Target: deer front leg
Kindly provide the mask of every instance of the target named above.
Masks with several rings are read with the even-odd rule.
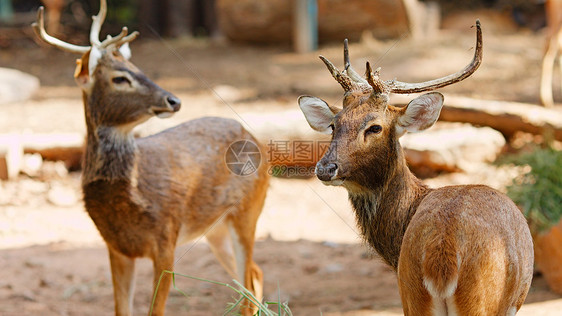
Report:
[[[162,273],[166,270],[170,271],[173,269],[174,253],[174,247],[170,247],[169,249],[164,249],[153,258],[154,276],[154,289],[151,304],[151,315],[163,316],[164,314],[166,302],[170,289],[172,277],[169,273]]]
[[[135,259],[125,256],[108,246],[111,270],[114,294],[115,310],[115,315],[120,316],[127,316],[132,315],[132,310],[134,293],[135,275]]]

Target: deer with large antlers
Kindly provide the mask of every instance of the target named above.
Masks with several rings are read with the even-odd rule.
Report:
[[[404,107],[389,106],[389,93],[413,93],[431,90],[458,82],[471,75],[480,66],[482,55],[482,38],[480,24],[477,20],[477,44],[472,62],[462,70],[452,75],[422,83],[413,84],[396,81],[384,81],[379,78],[379,69],[373,72],[368,61],[366,67],[366,79],[357,74],[351,66],[346,41],[344,51],[345,70],[340,71],[324,57],[320,57],[336,80],[345,90],[342,109],[330,105],[316,97],[300,96],[299,104],[310,126],[317,131],[332,134],[330,147],[315,167],[317,176],[326,185],[342,186],[346,188],[362,235],[367,243],[397,272],[399,288],[405,315],[514,315],[524,302],[531,283],[533,268],[533,248],[531,236],[524,217],[511,200],[502,193],[483,185],[468,185],[450,186],[434,189],[427,187],[409,171],[398,139],[407,132],[416,132],[429,128],[438,119],[444,98],[441,93],[433,92],[419,96]]]
[[[32,25],[39,37],[49,44],[69,52],[81,54],[75,74],[76,81],[83,93],[87,136],[82,178],[83,197],[86,209],[106,243],[108,249],[112,276],[116,315],[131,315],[133,299],[135,258],[148,257],[153,261],[154,275],[154,296],[151,308],[153,315],[163,315],[172,277],[162,272],[174,268],[174,251],[177,244],[205,235],[213,252],[229,274],[236,278],[260,300],[262,296],[262,272],[252,259],[256,223],[262,209],[268,185],[267,165],[261,163],[255,172],[241,176],[229,171],[225,162],[225,156],[229,147],[237,153],[244,152],[240,146],[258,141],[235,120],[210,117],[194,120],[145,138],[134,139],[132,128],[154,116],[168,117],[180,109],[180,100],[151,81],[128,60],[130,53],[128,43],[137,37],[137,32],[130,34],[125,26],[119,35],[99,41],[99,33],[107,11],[106,1],[102,0],[99,14],[94,16],[90,36],[91,46],[79,46],[66,43],[47,34],[44,28],[43,9],[39,9],[37,22]],[[250,302],[245,302],[242,311],[244,315],[251,315],[255,309]],[[155,288],[162,274],[160,285]]]

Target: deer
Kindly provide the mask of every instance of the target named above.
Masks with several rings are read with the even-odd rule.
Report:
[[[99,33],[107,12],[106,0],[101,0],[99,13],[93,17],[89,46],[80,46],[64,42],[47,34],[44,26],[43,7],[38,10],[37,21],[32,25],[39,38],[50,45],[68,52],[80,54],[74,76],[77,84],[82,91],[86,128],[86,138],[81,183],[85,208],[104,240],[108,250],[112,280],[116,315],[131,315],[133,310],[135,258],[149,257],[153,262],[154,284],[151,315],[163,315],[171,281],[170,271],[174,266],[174,253],[176,246],[201,236],[205,237],[213,253],[229,275],[238,280],[260,301],[263,295],[263,273],[253,259],[256,223],[263,207],[269,180],[266,161],[255,166],[255,172],[242,175],[230,171],[224,160],[229,149],[242,152],[238,142],[260,144],[237,120],[214,117],[205,117],[186,122],[148,137],[138,138],[133,137],[133,128],[153,117],[166,118],[180,110],[181,102],[177,97],[158,86],[129,61],[131,54],[129,43],[138,36],[138,32],[129,33],[125,26],[119,35],[100,41]],[[241,303],[242,315],[253,315],[256,305],[247,300]]]
[[[326,57],[320,57],[334,78],[344,88],[343,107],[339,108],[313,96],[300,96],[297,102],[312,130],[332,135],[331,142],[325,154],[316,164],[315,176],[326,185],[346,188],[362,238],[396,273],[404,315],[514,315],[524,302],[530,286],[533,272],[533,244],[526,220],[515,204],[503,193],[484,185],[461,185],[429,188],[409,170],[399,139],[405,132],[415,133],[431,127],[439,117],[445,99],[440,92],[431,92],[416,97],[404,107],[389,105],[389,93],[408,94],[434,90],[460,81],[470,76],[480,65],[482,58],[482,34],[480,22],[476,21],[477,41],[474,56],[470,64],[458,72],[441,78],[419,83],[411,83],[380,79],[380,67],[373,71],[367,60],[365,78],[358,74],[351,66],[347,42],[344,42],[344,70],[340,71]]]
[[[553,69],[554,67],[556,57],[558,57],[560,72],[562,75],[562,59],[561,55],[562,43],[562,0],[547,0],[545,1],[546,33],[546,43],[542,60],[542,69],[540,83],[540,95],[541,103],[546,107],[552,107],[554,104],[552,88]]]

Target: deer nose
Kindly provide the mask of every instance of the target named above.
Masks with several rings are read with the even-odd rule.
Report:
[[[338,165],[334,163],[330,163],[324,164],[320,162],[318,162],[316,166],[316,170],[315,172],[319,180],[324,181],[331,181],[333,177],[337,174],[338,166]]]
[[[172,108],[174,112],[180,111],[179,110],[181,106],[181,100],[178,98],[172,95],[168,95],[165,100],[167,104],[168,105]]]

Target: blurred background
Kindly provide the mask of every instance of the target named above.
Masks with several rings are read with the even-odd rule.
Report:
[[[258,226],[255,259],[264,271],[266,300],[287,301],[295,315],[398,315],[402,313],[395,275],[362,243],[344,188],[325,187],[312,174],[314,164],[321,155],[320,143],[327,140],[311,131],[295,101],[300,94],[314,95],[340,107],[343,93],[317,56],[322,54],[342,69],[343,39],[350,39],[351,63],[362,74],[366,60],[381,68],[381,78],[419,83],[459,71],[473,58],[476,18],[483,24],[484,62],[471,78],[440,90],[445,96],[445,107],[436,126],[426,132],[401,138],[411,169],[430,186],[473,183],[484,183],[510,195],[528,218],[535,240],[538,265],[531,290],[520,315],[558,315],[562,309],[562,242],[556,236],[561,236],[562,188],[562,78],[556,56],[562,18],[562,2],[530,0],[419,1],[415,0],[170,0],[108,1],[108,15],[100,35],[118,34],[123,25],[142,34],[131,44],[132,60],[153,81],[182,99],[182,110],[169,119],[152,118],[134,131],[139,138],[194,118],[210,115],[239,119],[268,149],[262,154],[271,164],[272,181]],[[76,56],[47,46],[35,37],[30,26],[40,5],[46,6],[47,32],[76,45],[87,45],[91,18],[99,9],[98,0],[0,0],[0,315],[107,315],[113,312],[111,279],[105,246],[81,202],[80,173],[85,131],[81,92],[73,80]],[[169,314],[220,315],[234,295],[229,289],[197,281],[180,279],[177,284],[189,297],[172,290],[167,309]],[[203,241],[178,248],[176,272],[224,282],[230,281]],[[142,314],[148,310],[152,269],[149,261],[140,261],[134,312]],[[417,95],[391,95],[391,103],[401,106]],[[552,87],[553,103],[541,96],[540,85]],[[305,160],[302,151],[304,142],[315,144]]]

